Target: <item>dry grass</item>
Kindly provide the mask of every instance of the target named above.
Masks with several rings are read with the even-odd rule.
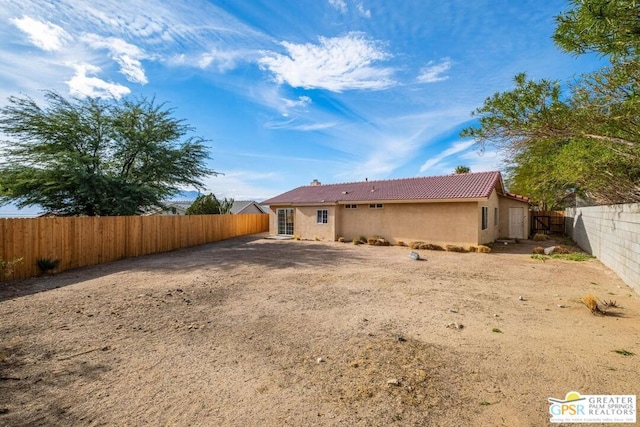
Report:
[[[538,254],[540,255],[544,254],[544,248],[540,246],[538,246],[534,248],[533,251],[534,254]]]
[[[546,235],[541,233],[537,233],[533,236],[533,240],[536,241],[544,241],[549,240],[549,237]]]
[[[605,300],[604,301],[600,300],[593,294],[587,294],[581,298],[581,302],[590,310],[592,314],[606,315],[610,309],[615,309],[620,308],[616,301],[610,300],[609,301]]]
[[[477,247],[477,252],[480,253],[489,253],[493,250],[489,247],[484,245],[481,245]]]
[[[463,247],[455,245],[446,245],[446,251],[451,252],[463,253],[467,253],[469,251]]]
[[[560,245],[555,247],[553,251],[553,254],[568,254],[572,252],[567,248],[564,246]]]

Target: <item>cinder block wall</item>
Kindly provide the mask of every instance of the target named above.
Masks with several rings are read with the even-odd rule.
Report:
[[[595,256],[604,264],[616,273],[631,287],[640,294],[640,204],[618,205],[570,208],[566,210],[566,231],[578,244],[581,248]]]

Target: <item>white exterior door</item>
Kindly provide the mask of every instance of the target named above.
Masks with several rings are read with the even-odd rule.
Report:
[[[509,207],[509,238],[513,238],[524,239],[524,208],[520,207]]]

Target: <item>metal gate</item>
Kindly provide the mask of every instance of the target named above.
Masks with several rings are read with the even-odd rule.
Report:
[[[531,234],[541,233],[542,234],[564,234],[565,230],[564,225],[564,211],[531,211]]]

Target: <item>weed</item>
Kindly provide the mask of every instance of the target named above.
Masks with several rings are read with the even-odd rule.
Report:
[[[577,252],[575,253],[558,254],[554,253],[554,254],[550,256],[555,259],[559,259],[580,262],[595,258],[593,256],[585,253]]]
[[[633,356],[635,353],[628,351],[624,349],[616,349],[618,350],[614,350],[614,352],[624,356]]]
[[[536,241],[545,241],[549,239],[550,238],[546,235],[541,233],[537,233],[533,236],[533,240]]]
[[[493,328],[492,331],[492,332],[497,333],[502,333],[504,332],[500,330],[502,329],[497,328]]]
[[[549,259],[549,257],[545,255],[536,253],[536,254],[531,255],[531,258],[535,260],[540,260],[544,262],[548,259]]]
[[[42,273],[45,274],[51,272],[56,269],[59,265],[61,261],[60,259],[42,258],[37,258],[36,261],[37,266]]]
[[[354,237],[352,240],[352,243],[355,245],[359,245],[361,243],[360,239]]]
[[[606,315],[609,309],[614,309],[621,308],[616,301],[612,300],[606,300],[602,301],[598,299],[595,295],[591,294],[587,294],[581,298],[581,302],[590,310],[592,314],[597,314]]]
[[[14,271],[16,265],[18,265],[22,263],[24,259],[25,258],[15,258],[11,261],[4,261],[2,257],[0,257],[0,276],[8,277],[12,275]]]

